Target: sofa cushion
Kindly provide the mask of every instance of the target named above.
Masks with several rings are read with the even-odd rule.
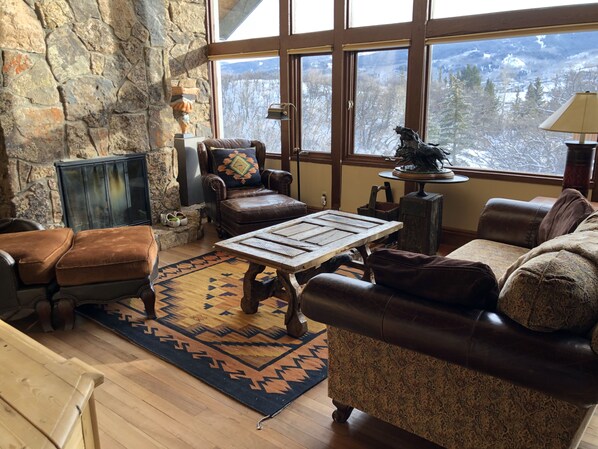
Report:
[[[0,234],[0,249],[11,255],[17,264],[20,281],[27,285],[46,284],[55,279],[55,267],[60,258],[68,251],[72,244],[74,235],[72,230],[68,228],[60,228],[58,229],[30,231]]]
[[[376,251],[368,258],[368,263],[372,269],[377,284],[385,286],[424,298],[445,303],[491,310],[495,308],[498,295],[498,288],[496,278],[490,267],[483,263],[438,256],[430,256],[404,251],[384,248]]]
[[[533,249],[516,262],[499,282],[501,288],[498,305],[499,310],[525,327],[539,331],[567,330],[586,335],[598,321],[598,231],[588,231],[569,234],[554,238]]]
[[[247,186],[257,186],[261,185],[261,177],[257,160],[255,148],[241,148],[237,149],[213,149],[209,151],[213,162],[213,171],[224,180],[225,184],[228,188]]]
[[[528,248],[482,239],[475,239],[451,252],[447,257],[485,263],[492,269],[497,279],[501,278],[510,266],[521,256],[529,251]]]
[[[150,226],[132,226],[117,228],[87,230],[79,232],[75,237],[72,249],[59,261],[56,267],[56,273],[57,281],[60,286],[86,285],[90,284],[135,279],[142,279],[149,276],[157,259],[158,248]]]
[[[598,231],[598,210],[590,215],[584,220],[582,222],[575,230],[574,232],[594,231]]]
[[[538,231],[538,245],[555,237],[569,233],[574,231],[580,223],[594,211],[591,204],[587,200],[579,191],[572,189],[564,189],[561,194],[550,210],[541,222]]]
[[[590,336],[591,340],[591,347],[594,353],[598,354],[598,324],[596,324],[593,329]]]

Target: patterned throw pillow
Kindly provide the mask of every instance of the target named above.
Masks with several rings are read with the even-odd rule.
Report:
[[[212,157],[214,172],[224,180],[226,186],[230,188],[248,186],[261,185],[261,177],[259,171],[259,166],[257,161],[255,148],[244,148],[242,149],[211,149],[210,153]]]

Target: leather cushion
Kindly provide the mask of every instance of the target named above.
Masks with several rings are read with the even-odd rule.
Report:
[[[388,287],[413,295],[451,305],[459,305],[489,310],[495,309],[498,296],[498,287],[496,278],[491,268],[484,263],[437,256],[430,256],[399,250],[383,248],[376,251],[368,258],[368,263],[373,271],[376,283]]]
[[[244,198],[254,196],[267,195],[276,194],[276,192],[272,190],[268,189],[263,186],[257,187],[249,187],[235,188],[227,189],[227,199],[240,198]]]
[[[567,330],[583,335],[590,331],[598,321],[598,267],[593,261],[578,253],[572,245],[569,250],[563,249],[538,255],[524,262],[508,276],[500,293],[498,307],[501,312],[520,324],[532,330],[549,332],[560,330]]]
[[[261,185],[261,176],[259,171],[259,167],[256,155],[255,148],[237,149],[210,149],[210,155],[212,162],[213,172],[222,178],[228,188],[252,186],[257,186]]]
[[[235,222],[240,224],[276,221],[301,217],[307,213],[307,208],[306,204],[284,195],[276,194],[244,198],[231,199],[220,202],[222,220]]]
[[[58,229],[30,231],[0,234],[0,249],[10,254],[17,264],[20,281],[27,285],[46,284],[55,279],[55,267],[60,258],[68,251],[73,242],[73,231],[67,227]]]
[[[60,260],[56,267],[57,283],[62,286],[86,285],[88,284],[146,278],[150,275],[157,257],[158,249],[151,227],[147,226],[131,226],[118,228],[100,229],[81,231],[76,235],[72,249]]]
[[[582,221],[594,211],[591,204],[579,191],[572,189],[564,189],[561,194],[550,210],[540,223],[538,234],[538,245],[555,237],[573,232]]]

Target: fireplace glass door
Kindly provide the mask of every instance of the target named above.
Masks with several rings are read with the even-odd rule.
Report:
[[[56,163],[64,215],[65,224],[76,232],[82,230],[124,226],[128,225],[151,224],[151,217],[145,155],[131,155],[100,158],[82,161],[61,161]]]

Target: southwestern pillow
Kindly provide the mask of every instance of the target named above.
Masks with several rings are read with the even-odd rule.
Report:
[[[214,173],[221,177],[227,187],[232,188],[237,187],[261,185],[261,177],[257,160],[255,148],[242,148],[238,149],[211,149],[210,152]]]
[[[555,237],[573,232],[580,223],[593,212],[593,208],[587,200],[579,191],[572,189],[564,189],[561,194],[550,210],[540,224],[538,232],[538,245]]]
[[[498,295],[498,289],[496,277],[489,266],[480,262],[475,262],[439,256],[429,256],[400,250],[386,249],[376,250],[368,259],[368,263],[373,271],[376,283],[424,298],[452,305],[458,305],[489,310],[495,310]]]

